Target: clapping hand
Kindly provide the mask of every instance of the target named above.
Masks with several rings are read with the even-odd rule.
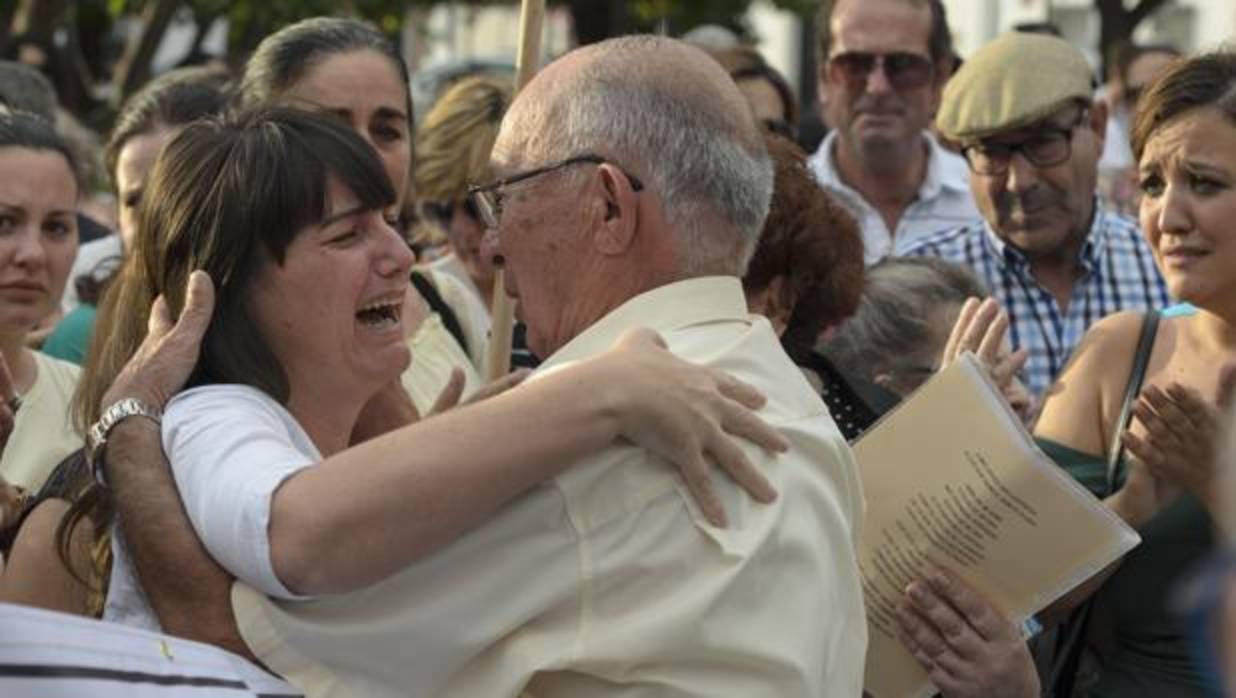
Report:
[[[1016,413],[1027,423],[1033,422],[1035,411],[1034,401],[1017,376],[1029,356],[1025,349],[1010,352],[1006,351],[1005,337],[1009,327],[1009,317],[993,297],[982,300],[970,298],[963,305],[941,355],[940,367],[945,368],[952,364],[962,353],[968,351],[974,353],[988,371],[992,379]]]
[[[1140,435],[1127,431],[1121,436],[1124,446],[1146,472],[1138,473],[1136,466],[1130,474],[1130,485],[1142,488],[1149,505],[1157,512],[1183,490],[1195,495],[1211,513],[1218,512],[1216,480],[1218,445],[1231,427],[1225,420],[1236,390],[1236,365],[1227,365],[1221,372],[1218,390],[1214,400],[1207,402],[1196,389],[1172,382],[1163,388],[1153,385],[1144,388],[1133,410],[1134,417],[1145,431]],[[1147,474],[1153,477],[1154,482],[1145,482],[1139,477]]]

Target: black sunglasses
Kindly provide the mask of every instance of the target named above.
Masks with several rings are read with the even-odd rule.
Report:
[[[907,52],[872,53],[859,51],[846,51],[830,57],[827,64],[830,76],[835,79],[844,81],[852,89],[857,91],[865,87],[871,72],[878,67],[883,71],[891,86],[898,90],[910,90],[924,87],[932,81],[935,72],[933,63],[925,56]]]

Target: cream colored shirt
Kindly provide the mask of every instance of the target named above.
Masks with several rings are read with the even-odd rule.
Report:
[[[407,341],[411,356],[411,362],[401,377],[402,384],[420,413],[426,416],[449,380],[452,369],[457,368],[463,371],[465,380],[464,397],[469,396],[484,383],[469,357],[446,328],[439,315],[431,312]]]
[[[68,415],[68,410],[80,371],[78,366],[34,351],[37,370],[35,382],[22,398],[22,404],[16,415],[13,431],[0,458],[0,476],[11,483],[36,491],[41,486],[61,460],[82,446],[82,439],[72,427]]]
[[[586,459],[512,503],[484,525],[429,558],[366,590],[304,602],[276,602],[239,583],[233,586],[233,604],[244,639],[263,662],[313,698],[332,696],[502,698],[526,694],[537,697],[658,696],[857,698],[860,694],[867,633],[855,555],[863,502],[853,457],[820,399],[784,353],[766,319],[748,315],[738,279],[710,277],[665,286],[631,299],[574,339],[547,361],[543,373],[603,351],[626,329],[647,325],[659,331],[676,355],[726,371],[755,386],[769,398],[760,415],[790,439],[791,451],[775,457],[750,447],[747,454],[781,493],[773,505],[757,504],[722,475],[714,477],[731,522],[724,530],[707,524],[672,466],[633,446],[618,444]]]

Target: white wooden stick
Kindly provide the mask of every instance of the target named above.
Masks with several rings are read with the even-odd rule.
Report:
[[[495,276],[491,309],[491,333],[485,365],[487,379],[492,381],[508,373],[510,368],[514,305],[505,292],[504,272],[499,268]],[[516,69],[515,92],[519,92],[535,75],[539,67],[545,10],[545,0],[522,0]]]

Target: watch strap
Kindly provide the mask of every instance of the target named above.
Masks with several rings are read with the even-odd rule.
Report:
[[[109,405],[88,432],[86,437],[88,458],[96,481],[105,484],[102,468],[102,458],[103,448],[113,428],[121,422],[130,417],[140,416],[151,420],[157,425],[161,423],[161,410],[138,399],[130,397],[121,399]]]

